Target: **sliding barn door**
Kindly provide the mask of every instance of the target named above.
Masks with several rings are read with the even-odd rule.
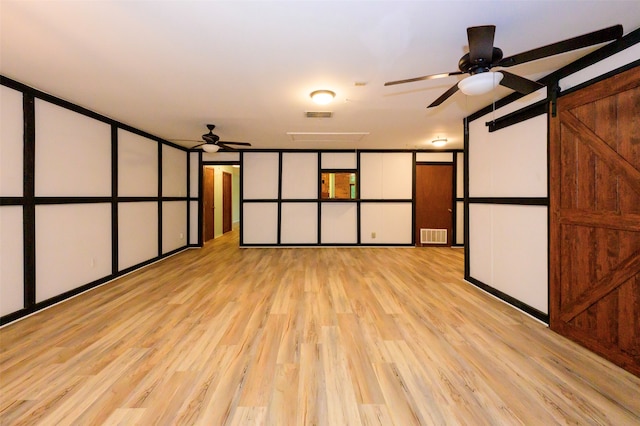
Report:
[[[558,99],[556,117],[551,118],[550,163],[550,325],[553,330],[570,338],[635,374],[640,376],[640,66]]]

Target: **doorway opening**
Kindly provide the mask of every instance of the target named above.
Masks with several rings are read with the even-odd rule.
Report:
[[[239,202],[240,196],[239,192],[240,170],[239,165],[203,165],[203,181],[202,183],[203,195],[202,229],[203,243],[221,236],[239,227]]]

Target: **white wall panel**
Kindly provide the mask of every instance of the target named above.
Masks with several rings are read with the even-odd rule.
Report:
[[[118,204],[118,265],[120,271],[158,256],[158,202],[125,202]]]
[[[0,317],[19,310],[23,308],[24,293],[23,230],[23,213],[22,206],[2,206],[0,209]]]
[[[291,153],[283,152],[282,177],[282,199],[318,199],[318,153]]]
[[[107,203],[92,204],[36,205],[36,301],[40,302],[111,274],[111,206]]]
[[[0,86],[0,196],[22,196],[23,192],[23,97],[22,93],[4,86]]]
[[[162,195],[165,197],[186,197],[187,181],[187,152],[164,144],[162,146]]]
[[[590,66],[566,77],[559,81],[559,85],[562,91],[565,91],[571,88],[588,81],[608,72],[637,60],[640,58],[640,44],[636,44],[628,48]]]
[[[198,244],[199,226],[198,222],[199,210],[198,201],[190,201],[190,219],[189,240],[189,244]]]
[[[317,203],[283,203],[281,207],[281,243],[286,244],[313,244],[318,243],[318,237],[317,233],[318,227],[318,207]]]
[[[470,276],[488,285],[492,284],[494,255],[493,254],[493,232],[492,228],[493,224],[493,214],[492,205],[486,204],[470,204],[469,209],[469,233],[467,243],[469,254]]]
[[[355,203],[330,203],[324,202],[321,208],[321,243],[326,244],[357,244],[357,209]]]
[[[417,152],[416,155],[416,162],[453,162],[453,157],[454,153],[450,152]]]
[[[493,250],[494,264],[493,279],[490,283],[491,286],[543,312],[548,314],[548,303],[547,228],[547,206],[494,205],[493,210]]]
[[[362,153],[360,159],[360,198],[365,199],[412,199],[413,172],[413,157],[411,153]]]
[[[547,207],[541,206],[470,204],[470,233],[468,242],[470,253],[470,276],[545,313],[548,313],[547,280]]]
[[[456,198],[464,198],[464,153],[457,153],[456,184]]]
[[[182,247],[186,245],[187,220],[186,203],[185,201],[162,202],[162,250],[163,254]]]
[[[245,152],[243,155],[243,163],[242,167],[243,179],[243,199],[278,199],[279,177],[279,153],[255,153]]]
[[[355,152],[327,152],[325,153],[321,153],[321,168],[330,170],[331,169],[357,169],[357,157]]]
[[[541,115],[495,132],[489,133],[485,124],[486,118],[478,119],[470,123],[469,164],[469,184],[471,197],[547,197],[547,128],[546,115]]]
[[[277,203],[257,203],[245,202],[243,205],[243,217],[242,222],[243,244],[276,244],[277,240],[278,216],[277,212],[278,210]]]
[[[118,196],[141,196],[154,197],[158,196],[158,142],[118,128]]]
[[[465,244],[464,237],[464,202],[460,201],[461,202],[456,202],[456,239],[455,243],[461,245]]]
[[[36,132],[35,173],[35,190],[37,196],[111,196],[111,126],[83,115],[36,98],[35,102]]]
[[[190,164],[189,170],[190,178],[190,197],[197,198],[199,193],[199,187],[200,183],[199,180],[199,154],[194,152],[189,154],[189,158]]]
[[[209,161],[216,162],[220,161],[229,162],[240,162],[240,152],[225,152],[209,153],[203,152],[203,161]]]
[[[361,243],[366,244],[411,244],[413,231],[412,224],[412,203],[361,203]]]

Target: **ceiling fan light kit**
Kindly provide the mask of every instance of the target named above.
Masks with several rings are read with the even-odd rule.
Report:
[[[207,144],[202,145],[203,152],[204,151],[208,153],[213,153],[218,152],[220,148],[218,145],[210,144],[207,143]]]
[[[477,73],[462,80],[458,84],[458,88],[465,94],[471,96],[484,94],[489,92],[499,85],[500,82],[503,78],[503,73],[489,71],[487,72]]]
[[[325,105],[331,102],[336,96],[335,92],[328,90],[315,90],[310,95],[311,99],[317,104],[321,105]]]
[[[432,143],[434,146],[439,147],[446,145],[447,141],[447,139],[445,138],[441,138],[437,137],[439,138],[433,140]]]

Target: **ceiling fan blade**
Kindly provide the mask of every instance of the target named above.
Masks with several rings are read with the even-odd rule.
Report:
[[[498,71],[504,76],[500,82],[500,85],[514,90],[518,92],[526,95],[532,93],[541,88],[546,86],[542,84],[525,78],[502,70]]]
[[[621,24],[610,27],[565,40],[520,53],[503,59],[495,65],[503,67],[508,67],[551,56],[594,45],[621,38],[624,30]]]
[[[223,149],[225,150],[232,151],[237,151],[238,149],[234,147],[228,146],[226,143],[222,142],[218,142],[217,145]]]
[[[193,149],[197,148],[206,144],[206,141],[205,143],[201,143],[190,148]]]
[[[247,146],[251,146],[251,143],[245,142],[241,142],[223,141],[219,141],[218,144],[229,144]]]
[[[467,27],[467,31],[469,46],[469,58],[472,64],[484,64],[482,63],[490,64],[493,56],[493,49],[495,30],[495,25],[487,25],[485,26]]]
[[[388,86],[392,85],[401,84],[420,81],[434,79],[442,78],[450,76],[463,74],[463,72],[457,71],[453,71],[455,72],[436,74],[428,75],[424,76],[401,80],[386,82],[385,81],[384,86]]]
[[[458,91],[458,85],[457,83],[449,89],[442,95],[429,105],[427,108],[431,108],[439,105]]]

